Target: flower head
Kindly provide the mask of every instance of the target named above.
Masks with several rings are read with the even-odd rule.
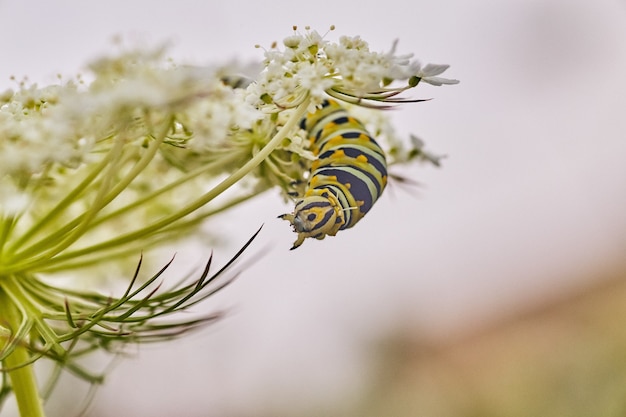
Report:
[[[389,52],[377,52],[370,50],[368,43],[358,36],[352,37],[342,36],[337,43],[328,41],[317,32],[306,29],[305,33],[296,32],[283,41],[284,50],[275,45],[265,52],[265,70],[248,91],[248,101],[268,112],[274,112],[282,109],[295,107],[306,98],[310,98],[312,109],[316,106],[328,95],[349,102],[362,104],[364,100],[393,102],[396,95],[416,86],[420,79],[433,85],[454,84],[459,81],[436,77],[447,69],[448,65],[437,65],[429,64],[423,67],[419,62],[412,60],[412,55],[396,55],[397,42],[394,42]],[[400,82],[405,84],[398,87],[389,87],[394,82]]]
[[[389,52],[374,52],[361,37],[342,37],[335,43],[308,28],[284,38],[283,45],[265,50],[263,69],[248,80],[236,77],[242,71],[231,64],[202,67],[178,65],[164,58],[164,49],[134,50],[97,60],[89,66],[90,75],[48,86],[20,83],[16,89],[0,93],[0,318],[0,360],[16,386],[25,385],[23,371],[39,358],[46,357],[94,383],[100,380],[79,366],[76,360],[84,351],[107,349],[127,342],[165,340],[212,320],[214,316],[165,324],[154,319],[187,309],[224,287],[230,280],[218,282],[245,247],[210,278],[208,265],[195,282],[160,288],[157,282],[170,264],[138,284],[139,268],[128,280],[125,292],[117,298],[88,291],[93,275],[86,269],[96,267],[109,274],[111,263],[125,263],[156,246],[203,233],[198,226],[208,218],[275,187],[287,198],[302,191],[315,156],[308,135],[301,127],[301,120],[328,96],[363,106],[411,101],[397,96],[422,81],[433,85],[454,84],[454,80],[439,77],[449,66],[429,64],[423,67],[409,55],[396,55],[396,42]],[[405,146],[393,132],[382,112],[363,117],[393,164],[422,158],[438,164],[438,158],[424,152],[422,143]],[[82,280],[71,289],[58,284],[71,273]],[[0,401],[8,391],[0,389]]]

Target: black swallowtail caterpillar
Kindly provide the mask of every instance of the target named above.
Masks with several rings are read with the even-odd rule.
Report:
[[[291,249],[299,247],[307,237],[322,239],[327,235],[335,236],[338,231],[352,227],[368,212],[382,193],[387,181],[387,171],[385,155],[382,149],[366,130],[362,123],[348,115],[347,111],[334,100],[325,100],[316,112],[308,114],[301,122],[300,127],[308,132],[311,150],[317,158],[312,164],[311,171],[304,196],[297,201],[293,213],[284,214],[278,217],[290,222],[298,236]]]

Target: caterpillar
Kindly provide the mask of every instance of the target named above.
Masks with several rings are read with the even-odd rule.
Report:
[[[366,130],[362,123],[351,116],[337,101],[326,99],[318,110],[305,116],[299,126],[308,133],[311,151],[318,158],[313,161],[304,196],[296,202],[293,213],[281,214],[279,218],[289,221],[298,236],[291,249],[299,247],[306,238],[324,239],[327,235],[334,236],[341,230],[352,227],[370,210],[385,188],[387,180],[387,168],[385,154],[379,145]]]

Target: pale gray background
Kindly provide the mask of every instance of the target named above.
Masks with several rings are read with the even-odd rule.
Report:
[[[268,45],[291,34],[291,25],[309,25],[323,33],[332,23],[338,27],[328,38],[359,34],[378,50],[387,50],[394,39],[400,38],[399,52],[414,52],[421,60],[453,65],[446,75],[461,80],[460,86],[424,87],[411,94],[436,100],[408,106],[393,114],[400,132],[421,135],[432,150],[449,155],[441,170],[428,167],[395,171],[424,183],[417,198],[397,188],[390,189],[359,227],[322,242],[308,241],[298,251],[288,252],[295,235],[275,216],[292,209],[271,193],[220,218],[216,228],[230,237],[227,247],[217,249],[218,259],[224,259],[262,223],[266,223],[255,248],[269,246],[273,249],[209,308],[233,307],[232,315],[206,332],[175,343],[138,349],[136,357],[120,362],[94,400],[94,415],[210,416],[255,415],[255,410],[283,404],[333,402],[356,392],[367,373],[367,342],[401,327],[412,329],[428,339],[446,339],[536,302],[588,284],[581,279],[621,258],[626,247],[626,4],[619,0],[520,0],[368,1],[265,2],[139,1],[10,1],[0,1],[0,90],[11,86],[10,75],[50,84],[56,73],[73,74],[88,60],[113,49],[109,43],[114,34],[145,44],[174,40],[173,56],[188,63],[209,64],[233,58],[262,59],[254,44]],[[75,391],[61,393],[51,408],[74,407],[85,391],[79,383]],[[180,255],[195,260],[193,251]]]

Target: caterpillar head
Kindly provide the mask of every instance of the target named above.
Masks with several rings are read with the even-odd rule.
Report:
[[[304,239],[310,237],[322,240],[327,235],[334,236],[345,222],[343,211],[336,197],[327,191],[323,191],[314,195],[309,195],[297,202],[293,213],[284,214],[277,217],[289,221],[298,236],[291,249],[292,250],[298,247],[303,243]]]

